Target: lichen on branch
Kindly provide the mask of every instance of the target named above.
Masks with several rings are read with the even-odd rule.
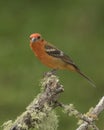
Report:
[[[51,72],[49,72],[45,74],[41,82],[41,91],[37,96],[29,105],[26,109],[26,111],[21,114],[14,122],[10,120],[10,121],[4,123],[3,125],[3,129],[6,130],[28,130],[30,128],[35,128],[41,130],[57,130],[58,125],[58,121],[56,113],[53,110],[54,108],[58,106],[57,100],[60,93],[64,91],[63,87],[59,82],[59,81],[58,77]]]
[[[91,129],[94,130],[98,130],[100,129],[96,126],[95,122],[98,118],[99,114],[104,110],[104,96],[103,96],[95,107],[91,107],[87,113],[83,114],[79,111],[77,110],[73,104],[65,104],[58,101],[60,95],[64,90],[63,86],[60,84],[59,79],[53,72],[53,71],[43,74],[45,75],[44,76],[41,81],[40,85],[41,87],[41,91],[27,107],[25,111],[20,116],[19,115],[15,121],[10,120],[4,123],[2,127],[3,129],[4,130],[27,130],[32,128],[40,130],[57,130],[58,126],[58,117],[55,112],[54,109],[57,107],[61,107],[62,111],[68,115],[69,116],[73,116],[78,119],[78,128],[75,130],[87,130]]]

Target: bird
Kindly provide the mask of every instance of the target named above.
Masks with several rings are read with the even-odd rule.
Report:
[[[37,33],[34,33],[30,35],[30,47],[34,53],[35,55],[42,63],[50,68],[52,68],[54,70],[69,70],[75,72],[76,72],[86,79],[93,87],[97,87],[96,86],[93,81],[80,70],[78,66],[74,63],[72,59],[62,51],[56,47],[52,44],[48,42],[43,38],[41,34]]]

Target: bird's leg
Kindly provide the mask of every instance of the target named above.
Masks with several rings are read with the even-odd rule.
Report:
[[[54,76],[56,73],[57,69],[53,69],[50,71]]]
[[[56,75],[56,73],[57,69],[52,69],[52,70],[48,72],[44,72],[43,77],[45,77],[47,75]]]

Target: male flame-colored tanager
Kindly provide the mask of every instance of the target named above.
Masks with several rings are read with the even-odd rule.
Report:
[[[33,33],[35,34],[31,34],[30,37],[30,46],[33,51],[38,59],[44,64],[49,67],[53,69],[57,69],[55,70],[60,69],[70,70],[76,72],[77,72],[86,79],[94,86],[95,86],[91,79],[88,78],[85,74],[80,71],[80,70],[75,64],[69,56],[67,55],[62,51],[58,49],[54,46],[42,38],[41,34],[37,33]]]

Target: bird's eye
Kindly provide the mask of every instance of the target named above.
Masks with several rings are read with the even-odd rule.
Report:
[[[40,39],[40,36],[38,36],[37,39]]]

